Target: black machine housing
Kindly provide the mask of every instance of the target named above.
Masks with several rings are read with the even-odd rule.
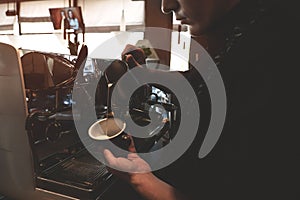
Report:
[[[39,189],[75,198],[84,199],[99,199],[112,185],[117,180],[107,169],[105,164],[96,159],[87,149],[78,134],[74,122],[74,117],[72,111],[72,104],[74,104],[72,97],[72,92],[74,87],[81,87],[83,92],[89,83],[95,81],[99,81],[98,86],[95,103],[96,112],[98,119],[108,117],[109,106],[106,101],[101,101],[101,93],[104,86],[101,83],[101,77],[103,77],[104,71],[103,67],[111,64],[115,60],[105,59],[96,59],[87,62],[87,48],[83,47],[75,60],[71,60],[67,59],[61,55],[38,52],[32,52],[22,55],[22,60],[27,100],[29,115],[26,123],[26,127],[31,144],[35,167],[35,173],[36,187]],[[153,136],[145,139],[134,138],[137,149],[144,152],[149,151],[162,136],[170,130],[170,123],[164,123]],[[149,121],[149,112],[140,108],[132,108],[130,112],[132,118],[140,125],[146,125]],[[167,117],[158,112],[157,119],[162,120]],[[152,91],[149,93],[145,93],[144,100],[147,102]],[[173,108],[176,107],[170,103],[164,103]],[[51,77],[51,81],[47,80]]]

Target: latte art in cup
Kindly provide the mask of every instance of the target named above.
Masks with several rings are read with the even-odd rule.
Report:
[[[116,118],[106,118],[98,121],[91,125],[88,131],[89,136],[94,139],[97,140],[108,140],[113,138],[117,136],[122,133],[125,129],[126,125],[126,123],[120,119]]]

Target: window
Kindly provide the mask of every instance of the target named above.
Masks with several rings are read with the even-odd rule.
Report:
[[[144,1],[120,0],[78,0],[78,6],[82,7],[82,12],[87,33],[90,30],[94,30],[94,32],[99,32],[104,31],[108,32],[117,28],[115,27],[120,25],[122,13],[124,9],[125,21],[127,26],[131,25],[136,26],[144,25]],[[31,33],[51,33],[55,32],[52,24],[50,18],[49,8],[64,7],[68,7],[68,0],[50,0],[37,3],[37,1],[21,2],[20,19],[22,33],[30,34]],[[13,25],[16,21],[16,16],[9,17],[5,15],[7,8],[7,4],[0,4],[0,31],[11,31],[3,33],[12,33]],[[95,27],[106,27],[103,29],[95,29]]]

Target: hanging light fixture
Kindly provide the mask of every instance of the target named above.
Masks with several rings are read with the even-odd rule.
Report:
[[[16,2],[13,3],[14,6],[12,10],[11,10],[9,5],[10,5],[9,1],[7,4],[7,7],[6,16],[13,16],[17,15],[16,4]]]
[[[122,0],[122,11],[120,25],[120,31],[126,31],[126,26],[125,15],[124,4],[124,0]]]

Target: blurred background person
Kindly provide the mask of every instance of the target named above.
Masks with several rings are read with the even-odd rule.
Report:
[[[73,12],[70,8],[67,13],[68,13],[68,19],[69,25],[69,29],[78,30],[79,28],[79,23],[78,19],[74,16],[74,13]]]

